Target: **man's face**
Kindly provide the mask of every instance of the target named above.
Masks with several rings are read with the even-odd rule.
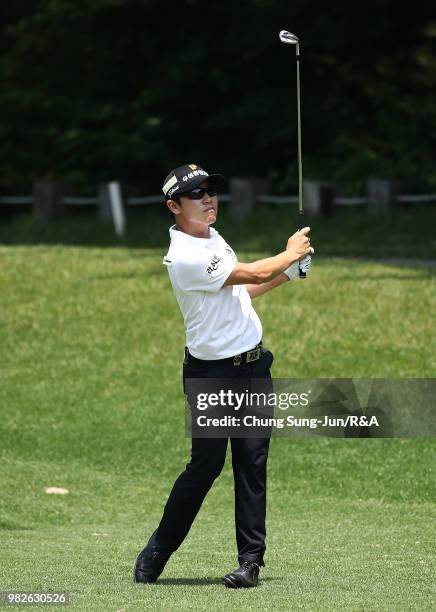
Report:
[[[200,225],[210,225],[214,223],[217,217],[218,203],[217,195],[210,196],[207,191],[208,187],[212,192],[216,190],[209,185],[209,181],[204,181],[197,189],[206,190],[206,192],[199,192],[195,200],[182,195],[177,199],[177,207],[171,206],[171,211],[178,216],[178,220],[183,220]],[[195,188],[193,192],[195,195]]]

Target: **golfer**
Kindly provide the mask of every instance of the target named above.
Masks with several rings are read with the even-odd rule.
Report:
[[[275,256],[249,263],[239,263],[233,250],[212,226],[218,218],[218,192],[225,180],[222,175],[208,173],[198,165],[190,164],[173,169],[164,181],[163,190],[167,206],[174,215],[175,223],[170,229],[171,244],[164,260],[176,298],[183,316],[186,330],[186,343],[183,367],[183,383],[192,378],[258,378],[271,379],[270,369],[274,356],[262,344],[262,325],[251,303],[252,299],[269,291],[298,276],[300,267],[306,273],[310,270],[312,250],[308,236],[310,228],[306,227],[291,236],[284,251]],[[205,497],[224,466],[228,438],[208,438],[192,437],[191,459],[175,482],[164,509],[161,521],[137,559],[134,571],[135,582],[155,583],[171,555],[185,539]],[[224,584],[229,588],[257,587],[260,566],[264,566],[267,464],[269,437],[232,438],[231,443],[235,493],[235,518],[239,568],[222,577]]]

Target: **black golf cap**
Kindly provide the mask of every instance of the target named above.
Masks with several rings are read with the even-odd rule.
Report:
[[[210,185],[219,188],[225,184],[225,177],[220,174],[209,174],[202,168],[195,164],[187,164],[178,167],[171,171],[165,179],[162,190],[166,198],[170,198],[174,195],[178,195],[191,190],[197,187],[206,180],[209,181]]]

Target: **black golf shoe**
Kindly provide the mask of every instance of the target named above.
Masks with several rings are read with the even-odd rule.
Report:
[[[226,574],[222,580],[227,588],[243,588],[256,587],[258,584],[259,566],[257,563],[249,561],[243,561],[240,567],[236,570],[230,573]]]
[[[165,554],[156,547],[155,546],[149,547],[146,546],[141,552],[137,558],[134,570],[134,582],[147,583],[154,583],[162,572],[169,558],[170,554]]]

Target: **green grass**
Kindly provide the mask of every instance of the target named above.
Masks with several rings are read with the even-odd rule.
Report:
[[[0,246],[0,402],[2,418],[0,424],[0,548],[0,590],[69,590],[73,610],[195,609],[318,610],[425,610],[434,608],[434,440],[424,439],[375,440],[363,439],[272,439],[269,463],[268,538],[261,587],[245,591],[228,591],[220,583],[220,576],[236,566],[233,517],[233,490],[230,460],[210,492],[189,535],[155,586],[132,584],[132,563],[161,516],[171,485],[188,460],[190,441],[185,436],[180,370],[185,331],[162,261],[163,248],[41,245]],[[264,325],[264,342],[276,355],[273,370],[274,377],[434,377],[436,369],[431,318],[436,309],[435,272],[433,268],[406,268],[376,263],[319,257],[307,283],[294,282],[254,301]],[[46,486],[67,487],[68,496],[50,496],[43,491]],[[253,249],[239,254],[241,259],[253,259],[268,253]]]

